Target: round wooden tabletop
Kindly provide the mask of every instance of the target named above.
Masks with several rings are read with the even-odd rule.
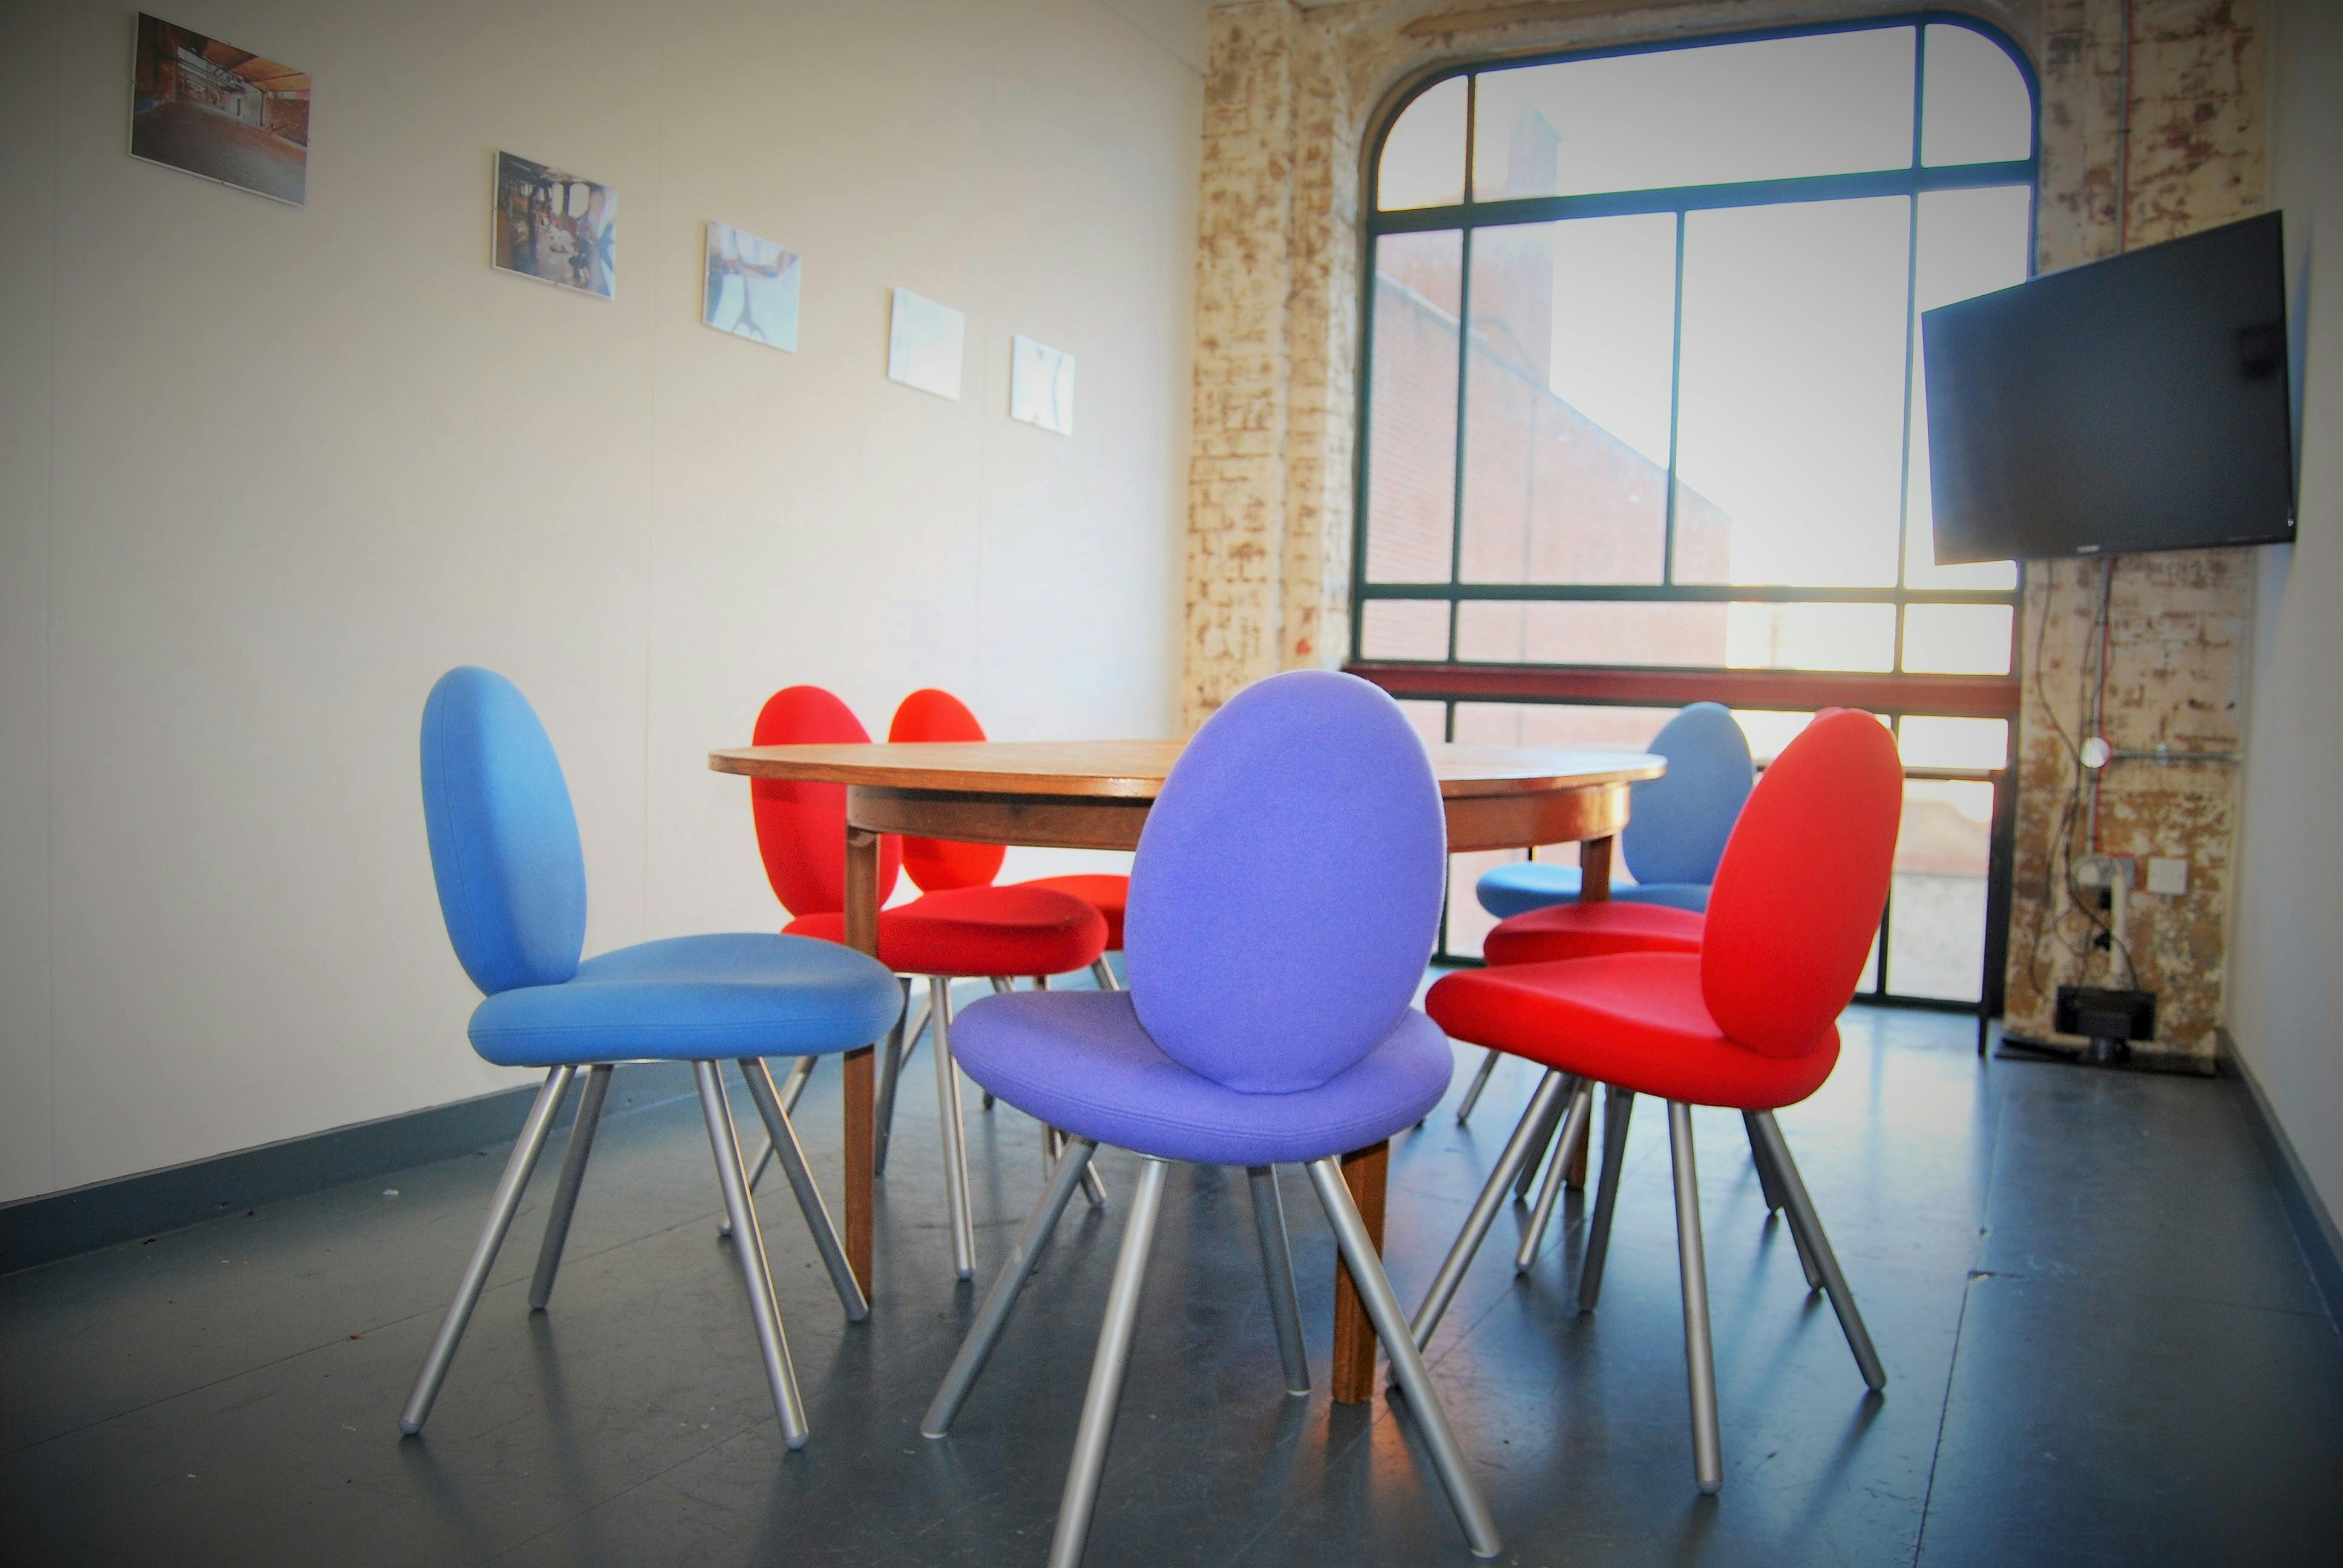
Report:
[[[961,794],[1050,795],[1120,799],[1152,799],[1184,745],[1172,740],[847,744],[739,748],[711,752],[709,764],[715,771],[757,778]],[[1664,759],[1653,755],[1523,747],[1436,745],[1428,749],[1443,796],[1453,799],[1546,792],[1655,779],[1664,770]]]

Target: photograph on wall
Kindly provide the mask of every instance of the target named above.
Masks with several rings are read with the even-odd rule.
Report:
[[[1071,436],[1075,357],[1020,335],[1013,337],[1011,413],[1012,417],[1062,435]]]
[[[899,286],[893,292],[888,373],[890,379],[955,400],[960,396],[965,325],[964,313]]]
[[[494,265],[499,268],[605,298],[614,296],[617,194],[604,186],[502,151],[498,154],[494,218]]]
[[[713,220],[706,226],[704,324],[719,330],[792,352],[797,350],[800,287],[800,257],[776,244]]]
[[[141,13],[136,19],[130,151],[133,156],[297,206],[305,204],[311,84],[307,73]]]

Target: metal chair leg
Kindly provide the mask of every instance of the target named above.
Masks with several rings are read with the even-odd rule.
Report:
[[[1128,1366],[1129,1353],[1167,1168],[1163,1161],[1144,1158],[1125,1231],[1114,1268],[1104,1318],[1048,1560],[1051,1568],[1075,1568],[1081,1560],[1096,1504],[1097,1492]]]
[[[1473,1555],[1489,1559],[1503,1549],[1495,1526],[1457,1442],[1373,1241],[1348,1191],[1336,1159],[1328,1157],[1312,1162],[1306,1167],[1331,1223],[1352,1279],[1389,1360],[1394,1378],[1420,1429]]]
[[[922,1434],[932,1439],[945,1437],[1001,1333],[1023,1289],[1096,1149],[1094,1141],[1073,1138],[1053,1168],[1039,1202],[1023,1226],[921,1422]]]
[[[1606,1087],[1604,1118],[1604,1155],[1595,1203],[1581,1271],[1580,1308],[1582,1313],[1594,1312],[1600,1294],[1635,1092],[1614,1086]]]
[[[1763,1140],[1781,1186],[1795,1233],[1802,1233],[1867,1387],[1875,1392],[1885,1390],[1885,1377],[1882,1364],[1773,1113],[1757,1114],[1752,1121]]]
[[[787,1114],[793,1115],[818,1063],[818,1057],[801,1055],[793,1064],[786,1080],[779,1088],[780,1106]]]
[[[808,1437],[806,1419],[771,1281],[759,1220],[749,1192],[735,1130],[714,1061],[695,1061],[692,1065],[718,1172],[729,1212],[767,1378],[785,1443],[791,1450],[803,1448]]]
[[[810,1056],[799,1056],[793,1063],[788,1078],[780,1088],[781,1103],[785,1111],[793,1111],[811,1074],[816,1059]],[[748,1185],[752,1194],[775,1160],[775,1151],[769,1140],[760,1148],[755,1158],[748,1162]],[[729,1234],[729,1221],[719,1228],[720,1233]]]
[[[1672,1100],[1668,1104],[1695,1475],[1700,1491],[1712,1495],[1722,1488],[1722,1464],[1713,1352],[1690,1106]]]
[[[1107,959],[1102,955],[1091,965],[1091,971],[1097,988],[1101,990],[1116,990],[1121,988]]]
[[[1544,1074],[1529,1105],[1505,1147],[1413,1320],[1412,1333],[1418,1349],[1426,1346],[1503,1201],[1504,1193],[1528,1159],[1532,1142],[1549,1109],[1562,1101],[1567,1082],[1566,1076],[1550,1070]]]
[[[1273,1166],[1249,1167],[1248,1178],[1273,1325],[1289,1394],[1306,1395],[1312,1388],[1281,1194]]]
[[[1515,1274],[1526,1273],[1532,1268],[1581,1141],[1585,1138],[1592,1117],[1592,1082],[1575,1078],[1562,1128],[1554,1146],[1554,1153],[1516,1255]]]
[[[1766,1150],[1754,1113],[1744,1112],[1745,1124],[1749,1137],[1753,1158],[1770,1211],[1782,1210],[1785,1206],[1780,1178]],[[1801,1228],[1794,1221],[1786,1225],[1810,1293],[1822,1288],[1822,1279]]]
[[[946,1189],[954,1261],[959,1279],[971,1279],[974,1271],[973,1227],[964,1141],[963,1114],[957,1068],[950,1046],[950,980],[944,977],[930,977],[930,1013]]]
[[[1494,1070],[1503,1053],[1492,1047],[1486,1050],[1483,1061],[1472,1081],[1457,1111],[1456,1121],[1459,1125],[1466,1124]]]
[[[1566,1102],[1558,1101],[1549,1111],[1538,1129],[1531,1155],[1515,1179],[1513,1195],[1516,1201],[1526,1200],[1566,1108]]]
[[[590,1151],[609,1089],[613,1068],[602,1063],[588,1070],[557,1189],[551,1204],[529,1296],[531,1311],[542,1311],[548,1302],[561,1259]]]
[[[520,1132],[491,1201],[488,1215],[399,1420],[402,1432],[411,1435],[420,1432],[445,1379],[455,1351],[486,1283],[487,1277],[516,1213],[522,1192],[547,1141],[554,1117],[577,1069],[566,1064],[550,1070]]]
[[[874,1113],[873,1176],[885,1174],[896,1098],[902,1069],[920,1031],[927,1026],[926,1003],[922,999],[919,1024],[910,1024],[911,982],[908,978],[900,978],[906,1001],[880,1053]]]
[[[776,1152],[850,1322],[864,1322],[870,1316],[867,1300],[854,1275],[790,1122],[782,1097],[776,1091],[766,1061],[751,1057],[737,1063],[768,1132],[769,1147]]]
[[[990,977],[994,994],[1003,994],[1014,992],[1014,980],[1009,977]],[[994,1109],[997,1101],[993,1092],[989,1088],[981,1090],[980,1110],[988,1113]]]

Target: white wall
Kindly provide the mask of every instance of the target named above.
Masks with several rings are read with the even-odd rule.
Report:
[[[131,6],[18,2],[0,12],[0,142],[11,219],[0,231],[0,1199],[60,1188],[473,1094],[516,1080],[478,1062],[461,1032],[475,995],[448,951],[428,878],[417,782],[416,725],[429,682],[459,661],[502,668],[536,703],[565,759],[585,837],[592,900],[588,950],[689,930],[772,928],[780,918],[754,857],[745,785],[704,769],[709,748],[741,742],[764,695],[795,680],[837,689],[875,729],[913,686],[949,685],[1005,737],[1168,734],[1173,719],[1200,120],[1201,10],[1183,0],[610,0],[556,5],[180,0],[170,19],[310,70],[316,85],[307,206],[296,210],[126,156]],[[499,146],[605,181],[620,196],[617,298],[609,304],[492,271],[487,262],[492,156]],[[699,325],[701,225],[714,217],[785,243],[806,256],[800,352],[787,356]],[[900,283],[969,312],[968,377],[956,404],[884,379],[889,289]],[[1069,440],[1006,418],[1012,331],[1078,356],[1076,435]]]
[[[2275,1109],[2330,1215],[2343,1220],[2343,832],[2334,810],[2343,773],[2343,618],[2336,613],[2343,599],[2343,12],[2328,0],[2279,0],[2272,53],[2275,95],[2270,142],[2277,203],[2283,211],[2289,253],[2288,301],[2300,394],[2298,538],[2295,546],[2263,551],[2242,845],[2228,995],[2229,1028],[2239,1050]]]

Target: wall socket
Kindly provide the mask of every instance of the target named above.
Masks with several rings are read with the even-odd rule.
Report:
[[[2188,860],[2183,857],[2153,857],[2147,860],[2146,890],[2153,894],[2171,896],[2183,896],[2188,891]]]

